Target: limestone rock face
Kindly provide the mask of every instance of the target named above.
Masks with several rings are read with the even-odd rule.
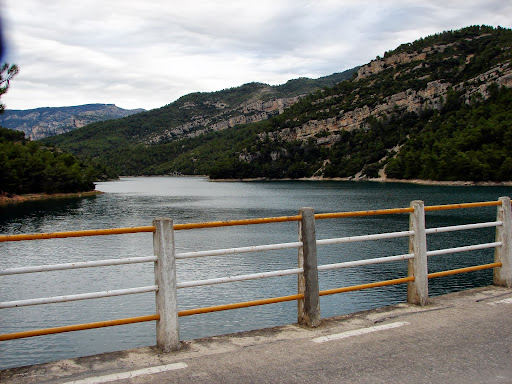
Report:
[[[205,133],[227,129],[238,125],[263,121],[283,112],[288,107],[300,100],[301,96],[278,98],[266,101],[255,99],[236,105],[230,106],[225,103],[214,103],[202,102],[203,106],[200,104],[186,103],[182,108],[190,108],[194,107],[198,110],[205,106],[216,107],[216,113],[207,115],[198,114],[189,121],[176,127],[152,134],[143,142],[146,144],[155,144],[176,138],[195,137]]]
[[[488,91],[489,84],[496,83],[501,86],[512,87],[512,66],[508,63],[503,63],[494,67],[490,70],[462,83],[454,84],[439,80],[428,82],[425,88],[420,90],[408,89],[386,97],[379,103],[373,106],[365,105],[346,112],[342,111],[335,117],[331,117],[321,120],[310,120],[298,127],[291,129],[287,128],[279,131],[279,137],[287,141],[299,139],[305,141],[313,137],[319,145],[331,145],[339,139],[337,132],[344,130],[350,131],[354,129],[365,128],[368,117],[382,118],[389,115],[394,111],[404,111],[418,113],[426,108],[440,110],[449,88],[456,90],[464,90],[465,97],[468,103],[472,95],[479,93],[485,99],[489,96]],[[396,63],[406,63],[415,60],[423,60],[423,53],[418,55],[399,55],[376,61],[360,68],[357,79],[363,79],[371,74],[379,73],[385,63],[392,65]],[[322,132],[328,132],[331,136],[314,137]]]
[[[420,61],[425,59],[427,55],[427,52],[415,53],[410,54],[405,52],[382,59],[376,59],[365,65],[360,67],[357,73],[356,80],[360,80],[365,78],[371,75],[377,74],[385,69],[389,67],[394,67],[400,64],[404,64],[409,63],[413,61]]]

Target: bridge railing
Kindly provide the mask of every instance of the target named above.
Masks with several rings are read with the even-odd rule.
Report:
[[[413,201],[409,207],[383,210],[314,214],[313,208],[304,208],[295,216],[185,224],[175,224],[168,218],[155,219],[152,226],[25,235],[10,235],[0,236],[0,242],[37,240],[55,238],[114,235],[145,232],[153,233],[154,256],[139,257],[11,268],[0,270],[0,276],[139,263],[155,263],[155,284],[149,286],[34,299],[0,302],[0,309],[151,292],[156,292],[156,313],[144,316],[12,333],[0,335],[0,341],[65,332],[149,321],[156,321],[157,345],[164,351],[177,350],[180,346],[178,317],[288,301],[298,301],[298,323],[313,327],[320,325],[320,296],[398,284],[407,284],[407,302],[424,306],[428,301],[428,279],[485,269],[494,269],[493,280],[495,285],[512,287],[512,226],[510,197],[501,197],[498,201],[432,206],[424,206],[423,201]],[[295,242],[181,253],[176,253],[174,235],[176,231],[229,226],[266,224],[278,222],[298,222],[299,241]],[[177,281],[176,270],[180,260],[185,259],[294,248],[298,249],[298,264],[297,268],[191,281]],[[292,295],[178,311],[178,289],[281,276],[298,275],[298,292]],[[395,214],[409,214],[409,230],[405,231],[326,239],[316,239],[316,220]],[[407,253],[397,255],[330,264],[318,265],[317,252],[318,246],[408,237],[409,248]],[[390,280],[324,290],[319,290],[319,272],[335,269],[359,267],[365,265],[404,261],[408,262],[408,275]],[[497,206],[497,221],[426,229],[425,212],[441,210]],[[427,250],[426,236],[430,234],[496,227],[495,241],[436,250]],[[428,258],[451,253],[463,252],[494,247],[494,261],[486,264],[432,273],[428,273]]]

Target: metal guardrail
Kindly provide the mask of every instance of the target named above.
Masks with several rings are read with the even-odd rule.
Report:
[[[191,315],[281,302],[299,300],[298,313],[299,322],[309,326],[316,326],[320,319],[319,297],[339,293],[384,286],[408,283],[408,302],[423,305],[428,301],[428,279],[485,269],[494,268],[494,284],[512,286],[512,228],[510,198],[502,197],[498,201],[431,206],[424,206],[423,202],[415,201],[407,208],[315,214],[311,208],[302,209],[299,215],[267,218],[172,225],[171,219],[156,219],[152,226],[96,230],[0,236],[0,242],[88,236],[95,236],[147,232],[154,233],[155,256],[140,257],[12,268],[0,270],[0,276],[127,264],[154,262],[157,285],[151,286],[36,299],[0,302],[0,308],[8,308],[149,292],[156,292],[157,314],[145,316],[0,335],[0,341],[56,333],[149,321],[157,321],[157,345],[165,351],[179,349],[178,317]],[[174,248],[174,231],[230,226],[264,224],[299,221],[299,242],[181,253],[176,254]],[[293,248],[299,249],[299,268],[201,280],[176,282],[176,261],[183,259],[225,255]],[[299,292],[294,295],[178,311],[176,289],[288,275],[298,274]],[[317,240],[315,236],[315,220],[344,218],[405,213],[410,215],[410,230],[406,231]],[[409,237],[409,253],[393,256],[322,265],[318,265],[316,255],[318,246],[396,238]],[[399,261],[407,260],[409,264],[409,276],[391,280],[319,291],[318,286],[318,272],[335,269]],[[498,206],[497,221],[425,229],[425,212],[447,209]],[[496,227],[496,241],[492,242],[438,250],[426,251],[426,235],[430,234]],[[488,248],[495,248],[494,263],[433,273],[428,273],[427,257]]]

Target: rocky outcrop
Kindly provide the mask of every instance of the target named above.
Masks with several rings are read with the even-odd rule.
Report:
[[[402,53],[385,58],[378,58],[365,65],[360,67],[357,73],[356,81],[366,78],[372,75],[377,74],[381,72],[385,69],[391,67],[395,67],[400,64],[405,64],[414,61],[420,61],[425,59],[427,55],[427,51],[419,53]]]
[[[144,142],[146,144],[156,144],[177,138],[194,137],[201,135],[208,132],[218,131],[233,127],[237,125],[257,122],[266,120],[275,115],[282,113],[284,109],[296,103],[302,96],[279,98],[266,101],[254,99],[231,107],[225,103],[217,103],[203,102],[204,106],[213,107],[217,109],[216,113],[211,117],[200,115],[196,115],[189,122],[177,126],[171,129],[167,129],[162,132],[152,134],[147,137]],[[199,109],[203,106],[197,103],[186,102],[179,108],[185,108],[189,109],[194,108]]]
[[[0,126],[24,132],[26,137],[35,140],[68,132],[92,123],[102,121],[125,117],[131,115],[144,111],[143,109],[127,110],[118,107],[112,104],[89,104],[80,106],[49,108],[41,108],[29,110],[6,110],[0,117]]]

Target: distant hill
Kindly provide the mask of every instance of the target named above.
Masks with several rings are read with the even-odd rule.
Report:
[[[454,31],[447,31],[404,44],[353,71],[348,78],[301,95],[310,80],[297,80],[279,87],[255,83],[217,92],[190,94],[165,107],[116,121],[98,123],[46,140],[85,158],[92,158],[107,162],[120,174],[129,175],[182,173],[187,174],[206,174],[213,178],[301,178],[305,177],[386,178],[413,179],[491,181],[512,180],[512,30],[500,27],[472,26]],[[283,98],[281,92],[286,86],[299,89]]]
[[[314,91],[334,85],[353,76],[358,68],[354,68],[349,70],[316,79],[304,78],[293,79],[282,85],[272,86],[261,83],[251,83],[215,92],[199,92],[186,95],[163,107],[131,116],[121,120],[114,120],[93,124],[67,134],[51,138],[46,141],[64,147],[78,155],[86,157],[94,157],[127,146],[140,144],[149,145],[162,144],[189,137],[196,137],[205,133],[219,131],[247,123],[266,120],[281,113],[288,107],[299,101],[299,99]]]
[[[0,117],[0,126],[19,131],[24,132],[27,137],[34,140],[65,133],[92,123],[124,117],[141,112],[146,111],[144,109],[126,110],[118,107],[112,104],[89,104],[85,105],[64,107],[49,107],[26,110],[6,110]]]

